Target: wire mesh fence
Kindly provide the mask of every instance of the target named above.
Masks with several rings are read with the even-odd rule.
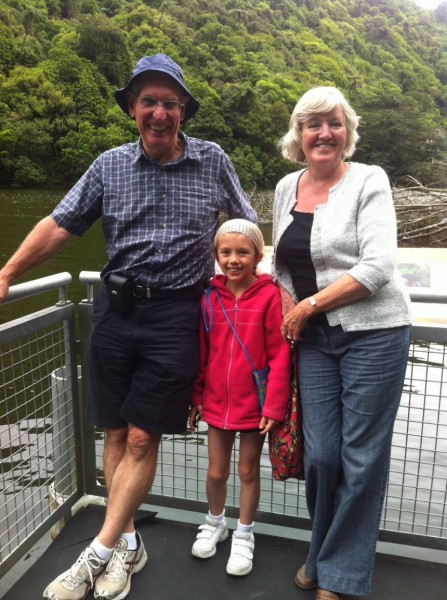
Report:
[[[447,538],[447,345],[416,340],[412,345],[408,365],[406,382],[395,425],[388,487],[383,516],[382,527],[388,530]]]
[[[67,307],[39,312],[34,320],[19,321],[11,326],[2,325],[0,329],[1,350],[0,355],[0,440],[1,444],[0,483],[0,566],[20,547],[33,537],[34,533],[50,516],[77,489],[75,439],[76,428],[70,368],[72,357],[67,338],[70,330],[67,319]]]
[[[402,398],[395,424],[391,456],[389,478],[381,522],[381,531],[424,536],[447,540],[447,345],[440,343],[415,339],[411,346]],[[152,487],[152,495],[167,500],[177,499],[179,509],[184,501],[192,501],[202,505],[206,503],[207,439],[207,425],[200,421],[198,433],[188,431],[183,435],[163,436],[160,451],[158,470]],[[307,520],[307,527],[311,527],[305,501],[304,482],[293,480],[282,482],[273,480],[266,442],[261,459],[261,494],[259,510],[269,515],[291,517],[290,524],[294,524],[294,519]],[[227,496],[227,508],[237,508],[239,504],[239,485],[237,469],[239,447],[237,438],[233,451]],[[103,435],[96,439],[97,456],[96,461],[99,474],[102,461]],[[405,541],[396,536],[394,541]]]

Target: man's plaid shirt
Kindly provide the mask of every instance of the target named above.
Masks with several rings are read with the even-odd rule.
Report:
[[[206,281],[213,273],[212,241],[217,227],[219,212],[226,213],[229,218],[242,218],[255,221],[256,215],[240,185],[237,175],[228,157],[217,144],[188,137],[181,133],[185,142],[185,150],[182,157],[162,165],[145,156],[139,141],[106,151],[98,157],[87,171],[56,207],[51,215],[57,224],[72,234],[80,236],[101,216],[108,257],[108,261],[101,273],[102,277],[112,272],[118,272],[148,286],[163,289],[177,289]]]

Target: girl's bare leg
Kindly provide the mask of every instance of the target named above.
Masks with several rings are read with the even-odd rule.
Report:
[[[210,426],[208,430],[208,455],[209,461],[206,485],[206,490],[209,510],[212,515],[217,516],[222,514],[224,510],[227,492],[227,481],[230,472],[231,454],[236,432],[217,429]]]
[[[240,514],[239,519],[242,524],[249,525],[253,523],[259,502],[260,494],[260,457],[265,438],[257,432],[241,432],[238,467],[240,482]]]

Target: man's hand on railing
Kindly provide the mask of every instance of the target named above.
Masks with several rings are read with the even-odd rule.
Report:
[[[2,274],[0,270],[0,304],[5,299],[8,294],[9,290],[9,282]]]

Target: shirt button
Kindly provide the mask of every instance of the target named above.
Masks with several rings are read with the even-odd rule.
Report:
[[[167,227],[167,224],[165,223],[163,223],[162,227],[165,228]]]
[[[164,200],[166,199],[166,194],[162,194],[161,199]]]

